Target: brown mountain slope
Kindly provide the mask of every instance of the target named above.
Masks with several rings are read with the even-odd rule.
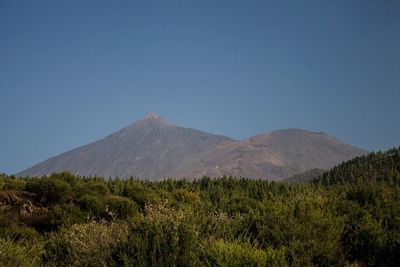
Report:
[[[156,114],[151,113],[137,122],[125,128],[98,141],[75,149],[49,159],[17,174],[19,176],[36,176],[48,174],[58,171],[67,170],[80,175],[89,176],[97,175],[107,177],[128,177],[132,176],[144,178],[156,178],[174,176],[176,170],[185,158],[191,155],[200,153],[211,148],[220,143],[233,140],[227,137],[211,134],[191,129],[175,126],[162,119]]]
[[[211,176],[231,175],[257,178],[278,179],[300,173],[313,168],[328,169],[344,161],[366,153],[366,151],[349,145],[344,143],[339,140],[324,133],[320,133],[299,129],[285,129],[252,137],[245,141],[233,141],[220,144],[211,150],[204,152],[199,156],[200,160],[189,170],[185,173],[180,174],[180,176],[194,177],[206,175]]]
[[[144,178],[157,179],[169,177],[183,177],[192,178],[206,175],[214,177],[226,175],[268,179],[276,179],[289,176],[313,168],[320,168],[327,169],[341,162],[366,153],[366,151],[346,144],[335,138],[323,133],[318,133],[297,129],[290,129],[277,131],[252,137],[245,141],[237,141],[230,138],[172,125],[154,114],[149,115],[135,123],[103,139],[82,147],[70,151],[49,159],[17,174],[21,176],[34,176],[48,174],[57,171],[68,170],[81,175],[97,175],[107,177],[128,177],[132,176]]]

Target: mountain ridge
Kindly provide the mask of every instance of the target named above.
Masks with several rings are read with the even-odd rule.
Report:
[[[265,179],[277,179],[292,175],[313,168],[328,168],[341,162],[366,153],[366,151],[346,144],[330,135],[296,128],[279,130],[253,136],[245,140],[235,140],[227,136],[213,134],[198,130],[174,125],[155,113],[150,113],[141,119],[103,138],[88,144],[57,155],[18,173],[17,176],[39,176],[67,170],[82,176],[91,176],[118,177],[127,178],[131,176],[158,180],[169,177],[182,178],[195,178],[203,176],[238,176]]]

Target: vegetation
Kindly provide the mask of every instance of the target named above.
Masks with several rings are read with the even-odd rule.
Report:
[[[312,183],[298,185],[257,180],[228,178],[213,179],[206,177],[190,182],[186,180],[170,180],[151,182],[132,178],[128,180],[78,177],[66,172],[53,174],[48,177],[19,179],[12,176],[0,175],[0,265],[9,266],[398,266],[400,251],[400,167],[399,149],[393,149],[383,153],[379,152],[344,163],[324,174]]]
[[[295,175],[284,178],[283,181],[288,183],[295,184],[304,184],[314,180],[318,178],[327,171],[323,169],[314,168],[306,171],[302,173],[296,174]]]
[[[385,152],[374,152],[362,157],[358,157],[352,160],[345,162],[325,173],[321,177],[314,182],[321,183],[325,185],[330,185],[352,183],[377,182],[381,182],[396,186],[400,183],[400,148],[393,148]]]

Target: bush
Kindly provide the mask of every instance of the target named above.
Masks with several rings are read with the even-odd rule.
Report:
[[[221,239],[219,240],[211,240],[206,247],[206,261],[213,266],[286,266],[285,257],[285,249],[276,250],[269,248],[263,250],[253,246],[247,242],[242,243],[237,241],[229,242]]]
[[[90,195],[84,195],[79,201],[79,206],[81,210],[88,213],[92,216],[96,218],[100,218],[105,216],[106,212],[106,208],[102,198],[96,196]]]
[[[29,244],[17,243],[12,241],[8,239],[0,238],[0,266],[19,266],[23,267],[28,266],[41,266],[41,257],[43,253],[43,247],[38,243]]]
[[[61,180],[69,184],[73,187],[75,186],[80,179],[76,176],[70,172],[66,171],[62,171],[64,172],[57,173],[53,173],[50,175],[50,179],[55,180]]]
[[[353,259],[361,260],[370,266],[374,266],[378,264],[380,260],[378,254],[382,247],[384,246],[386,238],[382,227],[379,222],[372,218],[371,215],[360,210],[355,210],[354,213],[350,217],[342,238],[346,248]]]
[[[130,227],[127,241],[118,248],[120,261],[119,265],[130,266],[199,266],[198,256],[199,254],[198,239],[198,234],[194,225],[188,222],[184,222],[172,216],[170,217],[157,216],[150,218],[145,218],[137,220]]]
[[[126,219],[138,214],[138,205],[134,202],[126,198],[120,197],[113,197],[108,199],[106,203],[108,207],[107,213],[114,219],[116,218],[121,219]]]
[[[3,180],[2,181],[0,184],[0,188],[3,190],[23,190],[25,187],[26,182],[24,180],[15,178],[7,178]]]
[[[175,192],[175,196],[177,200],[177,201],[185,203],[192,204],[196,203],[200,201],[200,197],[198,193],[188,191],[184,189],[177,189]]]
[[[25,190],[36,194],[41,205],[51,205],[57,203],[62,203],[67,201],[72,198],[72,194],[71,185],[63,180],[57,179],[53,179],[49,177],[47,177],[40,179],[34,179],[30,180],[26,183]]]
[[[46,252],[45,257],[45,261],[56,266],[109,266],[113,260],[113,256],[119,254],[116,250],[118,244],[123,243],[126,237],[127,228],[126,224],[120,223],[112,223],[108,224],[92,222],[91,223],[81,224],[77,224],[70,227],[65,227],[61,229],[59,233],[52,233],[45,245]]]
[[[123,192],[123,196],[127,197],[136,202],[142,210],[143,210],[146,204],[150,204],[150,203],[154,204],[160,202],[160,194],[156,194],[155,190],[152,190],[145,184],[137,180],[128,180],[130,181],[126,181],[125,186]]]
[[[85,214],[81,211],[79,207],[71,205],[69,206],[65,206],[63,207],[59,205],[55,205],[53,208],[53,214],[52,225],[57,228],[60,226],[65,225],[71,225],[79,223],[84,223],[85,221]]]
[[[1,228],[0,235],[4,237],[5,238],[9,238],[13,240],[14,241],[38,241],[42,239],[42,237],[34,228],[28,227],[23,227],[16,225],[9,225],[11,226],[5,228]]]
[[[88,180],[83,180],[76,188],[76,194],[78,197],[84,195],[91,195],[99,197],[105,197],[109,192],[108,188],[105,182]]]

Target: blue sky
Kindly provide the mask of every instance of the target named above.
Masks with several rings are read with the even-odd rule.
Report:
[[[288,1],[189,1],[0,1],[0,171],[14,173],[52,156],[103,137],[137,120],[150,112],[156,112],[175,124],[241,139],[257,134],[277,129],[294,127],[326,132],[354,145],[371,150],[383,149],[400,145],[400,0]]]

